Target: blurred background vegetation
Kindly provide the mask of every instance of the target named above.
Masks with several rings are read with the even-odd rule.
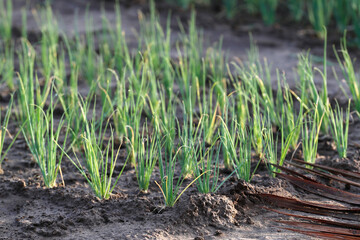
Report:
[[[294,23],[311,25],[318,37],[324,38],[324,27],[328,28],[328,32],[335,31],[342,34],[345,30],[350,33],[352,43],[360,47],[360,0],[165,0],[165,2],[178,6],[185,9],[192,7],[210,7],[219,11],[223,12],[227,19],[236,21],[238,17],[245,13],[261,17],[265,24],[269,26],[280,23],[285,19],[289,19]]]

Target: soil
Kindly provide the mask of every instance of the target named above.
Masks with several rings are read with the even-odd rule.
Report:
[[[262,163],[250,184],[231,177],[216,194],[199,194],[195,186],[191,186],[180,199],[173,208],[164,208],[161,192],[153,181],[160,181],[157,167],[147,194],[139,192],[134,170],[126,167],[123,175],[109,200],[100,200],[95,197],[87,183],[70,161],[64,158],[62,166],[63,177],[66,185],[48,189],[44,188],[39,168],[33,160],[23,138],[19,137],[3,163],[4,174],[0,176],[0,239],[41,239],[45,238],[60,239],[246,239],[309,239],[309,237],[282,229],[280,224],[273,221],[289,218],[261,208],[268,205],[253,194],[260,193],[270,193],[282,196],[323,202],[325,199],[305,192],[278,178],[271,178]],[[198,27],[202,29],[208,46],[222,35],[224,48],[229,55],[229,61],[238,58],[245,61],[249,45],[249,31],[251,31],[260,51],[260,55],[267,58],[273,69],[278,68],[286,73],[290,83],[294,86],[293,70],[297,63],[297,53],[310,48],[313,54],[321,56],[323,48],[322,41],[317,39],[302,29],[295,29],[290,26],[265,27],[260,20],[254,18],[235,24],[221,19],[221,14],[208,9],[200,9],[197,14]],[[360,171],[359,131],[360,123],[357,119],[350,124],[349,145],[349,155],[347,159],[339,159],[329,138],[324,137],[320,139],[318,162],[322,164],[353,171]],[[86,4],[80,0],[53,1],[53,9],[58,18],[61,29],[70,37],[73,33],[74,13],[78,15],[80,32],[85,33],[84,20]],[[122,13],[123,27],[130,45],[137,46],[136,33],[138,26],[138,10],[147,11],[147,5],[138,0],[132,3],[122,4]],[[27,1],[14,0],[14,38],[20,37],[21,21],[21,8]],[[93,0],[90,5],[89,10],[94,19],[93,31],[102,30],[101,19],[100,2]],[[174,45],[179,32],[176,18],[186,21],[190,15],[188,11],[173,9],[173,17],[172,31]],[[329,75],[328,89],[330,97],[346,101],[334,77]],[[28,35],[32,42],[38,41],[40,32],[29,10],[28,17]],[[113,1],[106,1],[104,4],[110,23],[115,17]],[[166,21],[168,10],[166,5],[158,4],[162,23]],[[2,87],[0,101],[5,105],[8,100],[7,90]],[[115,174],[121,170],[124,159],[119,159]],[[43,1],[28,1],[31,9]],[[16,123],[10,123],[10,132],[16,132]],[[220,176],[224,178],[229,174],[224,171]],[[352,192],[359,193],[359,189],[351,188]],[[330,61],[337,61],[330,55]],[[178,54],[172,52],[174,59]]]

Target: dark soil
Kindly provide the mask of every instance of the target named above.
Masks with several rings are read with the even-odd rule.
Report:
[[[250,183],[239,181],[234,177],[230,178],[216,194],[199,194],[195,186],[190,187],[173,208],[164,208],[161,192],[153,181],[160,181],[157,167],[151,183],[149,193],[139,193],[134,170],[130,168],[126,169],[110,199],[101,201],[97,199],[84,179],[70,161],[64,158],[62,168],[65,185],[50,189],[44,188],[39,168],[33,160],[24,140],[21,136],[15,143],[2,165],[4,172],[0,177],[0,239],[40,239],[44,238],[63,239],[307,239],[308,237],[279,228],[279,224],[274,221],[288,218],[263,209],[266,204],[253,194],[258,193],[270,193],[282,196],[318,201],[325,201],[321,197],[310,195],[280,179],[270,177],[263,164]],[[304,29],[295,30],[290,26],[265,27],[260,20],[253,19],[236,24],[219,19],[215,12],[205,8],[197,13],[198,27],[203,29],[208,46],[222,35],[223,39],[224,51],[228,52],[230,61],[236,58],[246,61],[246,55],[249,48],[249,31],[251,31],[260,51],[260,55],[267,58],[273,67],[285,71],[290,82],[294,86],[293,70],[297,63],[297,53],[310,48],[312,53],[321,56],[323,48],[322,41],[308,35],[304,36]],[[318,163],[351,171],[360,171],[359,138],[360,122],[356,120],[350,126],[348,159],[339,159],[335,149],[326,136],[320,141]],[[53,1],[53,7],[63,31],[70,36],[74,33],[72,24],[76,10],[80,21],[80,32],[85,33],[83,18],[87,4],[80,0],[72,1]],[[137,46],[137,41],[133,33],[138,27],[137,10],[147,11],[147,6],[139,1],[134,4],[122,5],[123,27],[130,45]],[[20,37],[21,21],[21,8],[26,1],[14,0],[14,38]],[[101,31],[101,20],[100,3],[92,0],[89,10],[94,19],[93,31]],[[189,12],[173,9],[173,18],[172,31],[174,44],[179,32],[176,21],[176,16],[185,21],[190,16]],[[334,78],[330,76],[328,84],[330,98],[345,99]],[[32,42],[38,41],[40,33],[29,11],[28,20],[29,37]],[[115,18],[113,1],[106,1],[105,6],[110,21]],[[9,99],[8,91],[2,87],[0,97],[1,104],[6,104]],[[168,9],[159,5],[161,19],[165,22]],[[10,132],[16,132],[16,123],[10,123]],[[40,1],[31,1],[30,6],[35,8]],[[119,161],[116,174],[121,168],[124,161]],[[351,188],[352,192],[359,192],[358,189]],[[224,178],[228,175],[223,173],[220,177]],[[337,183],[336,187],[345,188]],[[178,54],[173,51],[173,58]]]

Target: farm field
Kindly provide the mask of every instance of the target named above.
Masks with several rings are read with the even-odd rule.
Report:
[[[359,215],[360,209],[360,92],[358,69],[357,27],[350,18],[342,23],[338,13],[334,15],[336,22],[330,22],[325,29],[312,22],[301,23],[285,19],[274,23],[271,16],[230,11],[231,4],[216,10],[206,5],[194,9],[167,1],[48,1],[0,0],[0,239],[307,239],[360,239]],[[348,29],[344,34],[338,31]]]

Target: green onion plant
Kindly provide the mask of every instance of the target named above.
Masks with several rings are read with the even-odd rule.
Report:
[[[221,140],[224,145],[225,150],[227,151],[232,164],[236,174],[238,178],[248,182],[250,181],[258,166],[260,161],[258,163],[255,169],[251,173],[251,157],[252,159],[251,152],[252,154],[251,145],[251,133],[253,130],[246,127],[242,128],[237,122],[234,129],[230,131],[235,131],[237,132],[234,140],[229,130],[224,121],[222,121],[224,132],[221,136]]]
[[[346,84],[351,92],[352,98],[354,102],[355,108],[355,109],[359,115],[360,111],[360,86],[359,79],[355,71],[354,65],[349,53],[347,49],[346,40],[346,35],[345,33],[344,37],[341,42],[341,47],[339,51],[340,52],[342,56],[342,60],[341,60],[339,55],[335,49],[334,50],[336,56],[340,67],[344,76]]]
[[[65,121],[62,118],[56,127],[55,125],[54,114],[54,106],[52,90],[51,89],[50,102],[50,108],[45,113],[44,109],[39,106],[34,106],[34,111],[32,115],[28,115],[27,121],[28,123],[22,129],[26,142],[36,162],[39,166],[42,174],[45,186],[51,188],[57,186],[56,182],[58,173],[61,172],[61,161],[63,156],[63,152],[58,154],[59,145],[58,144],[60,135]],[[63,145],[63,149],[66,144],[66,140],[69,128],[67,128]]]
[[[138,148],[136,161],[135,170],[140,191],[147,192],[149,187],[151,176],[159,157],[158,150],[159,152],[159,144],[161,144],[159,135],[158,130],[153,130],[150,136],[145,136],[145,132],[149,132],[148,131],[147,123],[143,128],[141,138],[139,138]]]
[[[309,114],[308,116],[303,123],[302,128],[302,150],[304,161],[310,163],[314,164],[316,159],[318,144],[319,137],[321,124],[323,117],[323,115],[320,116],[318,111],[317,110],[317,106],[313,106],[315,107],[313,116],[309,117]]]
[[[277,5],[278,7],[279,0],[258,0],[261,14],[264,22],[266,25],[270,25],[274,24],[275,20]]]
[[[0,113],[0,120],[2,121],[0,127],[0,174],[4,173],[3,172],[1,165],[5,158],[8,152],[14,143],[20,131],[14,136],[16,137],[11,137],[11,136],[8,130],[8,124],[10,119],[12,107],[13,105],[13,95],[12,95],[6,111],[5,116],[2,116],[1,110]],[[8,147],[5,150],[4,147],[5,139],[8,134],[12,139],[12,140]]]
[[[197,188],[199,192],[204,193],[215,193],[225,182],[228,178],[232,176],[235,171],[227,177],[220,183],[220,152],[222,148],[220,138],[214,140],[214,141],[211,145],[207,147],[207,143],[204,141],[199,142],[193,150],[193,154],[196,155],[197,162],[194,165],[194,177],[199,179],[196,182]],[[203,135],[206,134],[203,129]]]
[[[336,103],[335,109],[331,109],[330,117],[331,121],[331,130],[332,136],[336,144],[336,148],[338,152],[339,157],[342,158],[346,158],[347,153],[348,139],[349,124],[350,108],[350,100],[348,106],[348,107],[344,117],[344,113],[342,109],[341,110],[338,103]]]
[[[0,42],[2,39],[5,43],[7,48],[9,46],[12,40],[12,12],[13,14],[12,7],[12,1],[10,0],[6,0],[6,2],[5,4],[5,0],[1,0],[0,3],[0,20],[1,18],[0,25]]]
[[[160,189],[164,198],[165,206],[169,207],[173,207],[182,195],[192,184],[196,182],[201,175],[196,178],[191,182],[181,191],[180,189],[185,178],[184,178],[182,174],[179,176],[177,182],[175,179],[175,171],[177,159],[180,152],[184,146],[179,146],[174,154],[169,156],[165,155],[165,159],[163,159],[162,154],[159,148],[159,163],[161,182],[159,183],[155,182]],[[174,142],[168,142],[171,141],[171,138],[165,138],[165,144],[169,144],[174,146]]]
[[[93,109],[91,122],[89,123],[87,119],[86,112],[84,109],[86,103],[82,100],[80,103],[81,117],[85,123],[85,129],[82,135],[82,140],[84,152],[84,156],[83,156],[85,164],[81,162],[77,155],[75,153],[75,159],[73,159],[63,151],[69,159],[75,166],[87,181],[96,196],[100,199],[109,199],[117,183],[125,168],[128,158],[126,160],[114,182],[112,184],[115,167],[120,154],[121,143],[117,150],[115,147],[114,131],[111,128],[111,136],[107,142],[105,140],[105,135],[109,125],[109,121],[106,122],[103,128],[103,119],[105,118],[100,117],[100,122],[96,125],[96,113],[95,108]],[[105,149],[102,148],[106,145]],[[104,114],[103,110],[101,114]]]
[[[326,32],[324,31],[324,27],[327,27],[330,21],[333,10],[334,4],[334,0],[311,0],[308,5],[308,18],[314,29],[317,33],[319,37],[323,38],[326,36]]]

